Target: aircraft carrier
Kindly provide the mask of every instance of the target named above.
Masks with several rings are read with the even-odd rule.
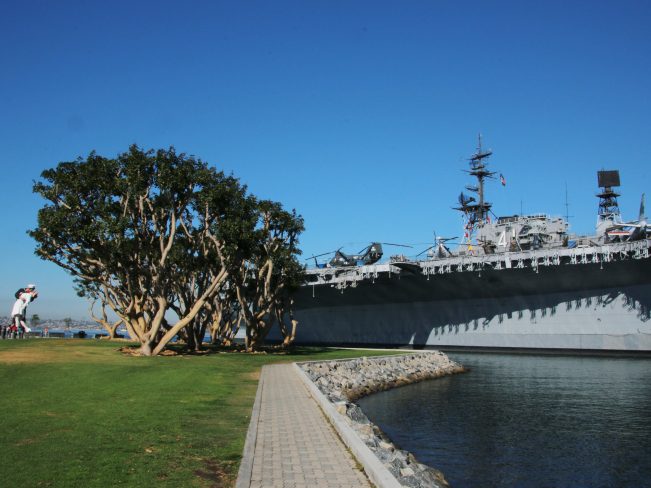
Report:
[[[294,295],[294,318],[298,320],[296,344],[305,344],[456,349],[466,348],[565,351],[651,352],[651,235],[644,211],[644,194],[637,221],[623,221],[618,208],[616,188],[620,185],[618,171],[598,171],[598,221],[595,236],[574,236],[568,233],[568,220],[543,214],[496,217],[484,197],[485,181],[497,178],[487,165],[492,152],[481,149],[481,138],[476,153],[469,158],[469,174],[476,180],[466,188],[470,195],[460,193],[457,209],[464,216],[464,238],[455,250],[450,250],[448,239],[438,239],[423,257],[391,256],[388,262],[380,262],[383,252],[382,243],[372,243],[360,255],[348,255],[338,251],[329,262],[306,270],[307,281]]]

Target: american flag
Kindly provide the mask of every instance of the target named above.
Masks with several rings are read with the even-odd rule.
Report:
[[[500,173],[500,181],[503,187],[504,186],[506,185],[506,181],[503,175],[503,174]]]

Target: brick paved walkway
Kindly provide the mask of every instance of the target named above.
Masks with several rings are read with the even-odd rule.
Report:
[[[337,487],[354,488],[371,486],[362,471],[356,467],[356,463],[298,377],[291,364],[265,366],[262,370],[259,386],[259,414],[252,461],[249,484],[241,469],[237,487],[248,486],[252,488],[303,488]],[[254,411],[252,423],[257,419]]]

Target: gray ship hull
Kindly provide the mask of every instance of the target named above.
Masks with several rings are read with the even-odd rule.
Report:
[[[543,258],[512,259],[507,269],[486,262],[469,272],[462,264],[457,271],[437,269],[425,271],[423,265],[360,267],[352,275],[350,271],[331,274],[329,279],[322,271],[317,282],[303,287],[296,293],[294,315],[299,322],[296,343],[330,345],[367,345],[401,347],[528,349],[651,352],[651,261],[648,256],[649,240],[637,245],[635,252],[620,253],[618,259],[610,259],[613,249],[596,248],[577,260],[569,250],[551,265],[542,266]]]

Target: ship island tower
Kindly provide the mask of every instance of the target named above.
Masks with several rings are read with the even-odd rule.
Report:
[[[461,192],[458,199],[459,207],[455,207],[454,209],[462,212],[464,219],[464,237],[461,245],[467,246],[467,251],[472,252],[472,239],[478,227],[482,226],[490,221],[489,215],[492,204],[486,201],[484,197],[484,188],[486,179],[494,179],[495,172],[489,170],[487,166],[487,160],[492,154],[492,150],[483,150],[481,135],[479,133],[477,150],[469,159],[469,164],[470,170],[464,170],[476,179],[476,183],[465,187],[470,192],[477,196],[469,196]]]

